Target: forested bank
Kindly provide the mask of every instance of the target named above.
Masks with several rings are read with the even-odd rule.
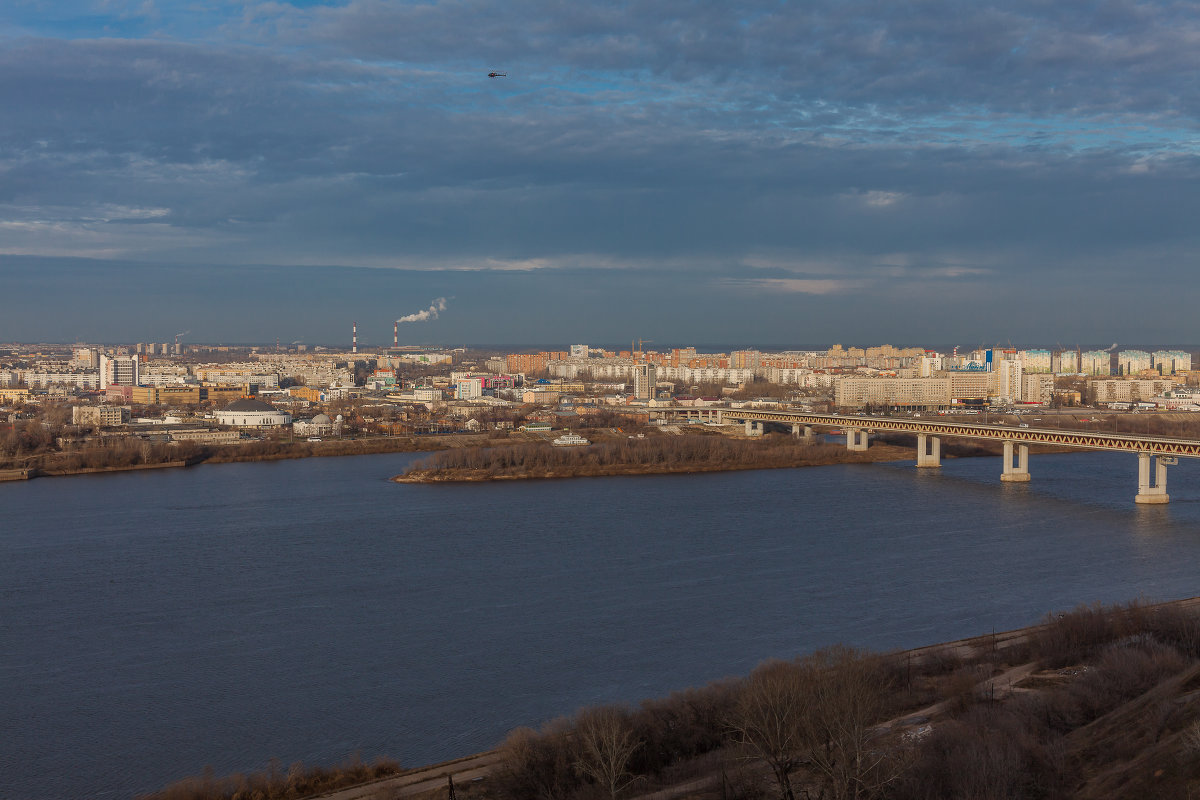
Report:
[[[731,439],[723,436],[685,434],[603,442],[584,447],[554,447],[547,443],[529,443],[481,448],[466,448],[441,452],[414,464],[395,480],[402,482],[474,481],[646,474],[660,474],[808,466],[843,463],[863,463],[909,457],[909,452],[882,444],[863,452],[852,452],[842,445],[816,443],[808,444],[784,435],[772,435],[753,440]]]
[[[29,455],[16,455],[0,460],[0,469],[15,473],[28,471],[29,477],[58,476],[168,466],[279,460],[296,458],[432,451],[447,448],[474,446],[486,441],[486,435],[454,434],[441,436],[368,437],[352,439],[331,439],[319,442],[273,438],[224,444],[148,441],[132,437],[112,438],[69,450],[46,450]]]

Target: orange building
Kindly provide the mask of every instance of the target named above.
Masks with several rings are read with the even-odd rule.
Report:
[[[549,359],[549,354],[545,352],[533,354],[507,354],[507,368],[509,372],[532,373],[545,372]]]
[[[294,386],[287,389],[290,396],[306,400],[313,403],[320,402],[320,398],[321,393],[318,388],[305,386]]]

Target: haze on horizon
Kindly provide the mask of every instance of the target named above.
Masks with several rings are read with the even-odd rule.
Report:
[[[1041,342],[1189,342],[1197,297],[1200,98],[1200,16],[1194,3],[1050,4],[1021,0],[994,6],[940,2],[643,2],[607,4],[477,0],[215,3],[26,0],[0,9],[0,277],[0,340],[164,340],[188,328],[194,341],[344,341],[354,320],[364,341],[388,341],[393,320],[450,297],[446,311],[410,326],[412,339],[449,342],[621,341],[636,336],[674,342]]]

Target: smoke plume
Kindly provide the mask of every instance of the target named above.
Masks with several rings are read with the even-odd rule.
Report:
[[[422,322],[439,318],[439,312],[444,311],[447,307],[447,303],[445,297],[439,297],[433,301],[427,309],[411,314],[403,316],[396,320],[397,323]]]

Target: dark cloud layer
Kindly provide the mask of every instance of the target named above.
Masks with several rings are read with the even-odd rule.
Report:
[[[1196,3],[1053,4],[685,2],[577,4],[537,0],[410,3],[365,1],[345,4],[218,6],[175,11],[107,3],[50,16],[35,4],[18,4],[0,24],[0,252],[0,271],[20,270],[18,256],[87,258],[87,274],[127,275],[129,262],[142,262],[173,283],[172,264],[261,274],[248,264],[383,266],[420,278],[421,291],[381,317],[487,277],[490,296],[515,311],[501,330],[446,327],[457,335],[546,340],[555,329],[540,302],[602,282],[590,319],[566,315],[564,337],[604,336],[640,324],[636,309],[685,327],[691,308],[732,310],[727,340],[761,308],[794,313],[783,301],[875,317],[880,334],[924,325],[938,341],[955,337],[895,309],[916,303],[952,327],[956,303],[974,306],[963,320],[1005,331],[1048,324],[1038,314],[1057,313],[1078,338],[1121,336],[1120,326],[1154,326],[1094,311],[1158,291],[1191,302],[1196,251],[1199,19]],[[789,326],[779,323],[749,340],[782,341]],[[146,307],[144,285],[113,301]],[[190,289],[175,298],[199,311],[202,295]],[[814,328],[807,341],[855,337]],[[272,326],[283,326],[286,312],[267,308]],[[510,78],[488,80],[490,68],[507,69]],[[21,337],[10,318],[0,337]],[[656,301],[630,300],[632,288]]]

